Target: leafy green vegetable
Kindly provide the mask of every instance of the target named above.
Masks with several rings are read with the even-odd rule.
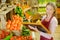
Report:
[[[10,38],[11,38],[13,34],[12,33],[5,38],[2,40],[10,40]]]
[[[29,10],[26,12],[30,15],[33,15],[33,13]]]
[[[22,36],[29,36],[30,34],[30,30],[25,27],[27,26],[23,26],[22,29]]]
[[[22,12],[22,9],[21,8],[17,6],[15,9],[15,13],[22,17],[24,16]]]

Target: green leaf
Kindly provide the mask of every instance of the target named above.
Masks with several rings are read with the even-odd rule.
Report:
[[[25,36],[29,36],[30,34],[30,30],[25,27],[27,26],[23,26],[22,29],[22,34],[20,35]]]
[[[4,37],[4,40],[10,40],[10,38],[11,38],[13,34],[8,35],[5,39]]]
[[[15,9],[15,13],[18,14],[19,14],[19,16],[23,17],[22,9],[21,8],[17,6]]]

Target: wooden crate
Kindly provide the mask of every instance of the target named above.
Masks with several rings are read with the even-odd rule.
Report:
[[[0,11],[0,15],[1,25],[0,29],[6,29],[6,22],[9,18],[10,19],[12,20],[13,10],[15,7],[14,6],[10,8],[6,8],[8,9],[1,12]]]

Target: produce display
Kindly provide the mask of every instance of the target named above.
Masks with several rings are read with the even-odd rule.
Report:
[[[1,39],[6,40],[33,40],[31,33],[30,35],[30,31],[26,26],[22,26],[22,30],[19,31],[21,31],[21,35],[19,36],[14,35],[12,32],[12,31],[1,30],[0,33],[0,40],[3,40]]]
[[[14,11],[16,13],[15,15],[12,15],[12,20],[9,20],[6,22],[6,30],[2,30],[0,31],[0,40],[33,40],[33,37],[32,38],[31,31],[27,28],[27,26],[24,26],[22,23],[22,22],[26,22],[26,21],[24,21],[26,19],[27,20],[30,19],[30,16],[32,16],[34,14],[29,10],[30,7],[28,5],[22,5],[20,3],[16,4],[16,8],[14,9]],[[18,35],[15,34],[17,30],[18,31]],[[9,31],[6,31],[6,30],[9,30]],[[13,31],[14,31],[14,32]],[[15,33],[14,32],[15,32]]]
[[[26,26],[23,25],[23,26],[21,26],[23,21],[24,21],[24,17],[25,17],[25,19],[27,19],[28,20],[31,14],[30,13],[31,13],[30,11],[26,12],[23,14],[23,11],[22,10],[21,7],[18,6],[15,8],[15,12],[17,15],[14,15],[12,17],[13,20],[9,20],[7,21],[6,28],[7,28],[7,30],[10,30],[11,31],[15,30],[15,31],[19,31],[20,35],[18,36],[17,35],[13,35],[13,36],[12,35],[8,35],[6,38],[4,38],[4,40],[33,40],[32,35],[30,34],[30,30]],[[20,30],[21,28],[22,27],[22,30]],[[24,16],[24,15],[26,15]],[[13,34],[14,34],[14,33]]]

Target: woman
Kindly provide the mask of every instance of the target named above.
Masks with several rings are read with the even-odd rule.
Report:
[[[53,40],[53,34],[58,24],[56,17],[54,16],[56,12],[56,6],[52,3],[48,3],[46,6],[46,15],[44,16],[43,17],[41,21],[42,24],[49,30],[50,30],[51,34],[46,33],[42,32],[40,32],[40,40]],[[31,27],[29,24],[29,28],[35,30],[35,31],[39,31],[37,28]]]

